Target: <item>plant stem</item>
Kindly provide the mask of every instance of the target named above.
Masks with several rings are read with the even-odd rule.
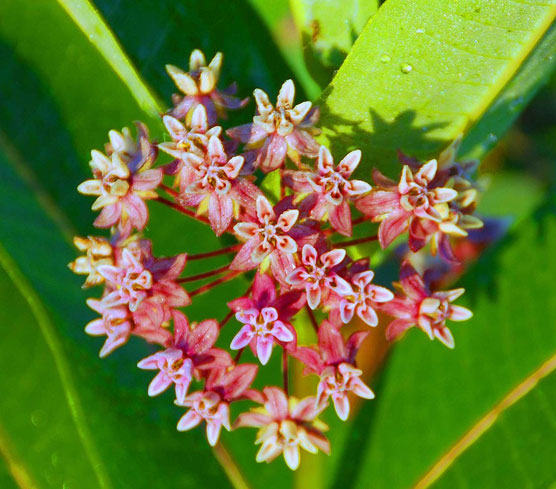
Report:
[[[240,359],[245,348],[246,347],[244,347],[239,350],[234,359],[234,363],[238,364],[237,363]]]
[[[208,219],[202,216],[198,216],[195,212],[189,209],[183,207],[176,203],[162,197],[158,196],[156,199],[152,199],[154,200],[168,206],[169,207],[196,220],[204,223],[209,224]]]
[[[181,283],[185,283],[199,280],[217,275],[224,272],[224,271],[229,270],[229,264],[224,266],[217,269],[206,272],[200,274],[182,278],[176,280],[176,282]]]
[[[160,188],[170,195],[174,197],[178,196],[179,194],[179,193],[170,187],[167,186],[163,184],[162,184],[158,187]]]
[[[187,258],[188,261],[202,259],[220,255],[223,254],[233,253],[243,245],[240,243],[233,245],[210,252],[188,255]]]
[[[234,313],[233,309],[232,311],[231,309],[220,323],[220,328],[223,328],[227,323],[233,317]]]
[[[312,325],[316,333],[318,334],[319,327],[315,317],[312,310],[311,311],[310,307],[306,306],[306,310]]]
[[[197,289],[189,293],[189,296],[192,297],[202,294],[217,286],[221,284],[229,281],[233,279],[241,273],[243,273],[239,271],[233,271],[223,276],[218,279],[214,280],[214,281],[204,285]]]
[[[282,356],[282,362],[283,382],[283,386],[286,396],[289,396],[289,388],[288,367],[288,355],[285,349],[283,349]]]

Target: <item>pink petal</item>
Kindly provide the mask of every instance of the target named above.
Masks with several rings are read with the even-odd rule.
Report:
[[[361,154],[362,154],[360,150],[354,150],[346,155],[338,164],[337,169],[342,175],[346,179],[350,177],[357,167],[361,159]]]
[[[95,227],[104,228],[108,228],[114,225],[120,219],[121,211],[121,203],[119,202],[104,207],[95,220],[93,224]]]
[[[333,228],[341,234],[345,236],[351,236],[352,232],[352,225],[351,212],[350,207],[348,202],[344,200],[341,204],[334,206],[333,207],[329,214],[329,220]]]
[[[408,215],[405,213],[400,213],[391,215],[383,221],[381,222],[378,235],[380,244],[383,249],[387,248],[396,238],[407,230],[408,226]]]
[[[317,261],[318,255],[317,251],[316,250],[312,245],[308,244],[307,244],[303,246],[302,253],[302,262],[306,265],[311,266],[315,266]]]
[[[352,334],[348,339],[346,343],[347,357],[347,363],[353,363],[355,359],[356,355],[362,344],[369,334],[369,331],[359,331]]]
[[[300,459],[300,451],[298,445],[286,445],[283,450],[283,456],[285,461],[287,465],[291,470],[295,470],[299,467]]]
[[[178,404],[183,404],[184,401],[190,384],[190,380],[185,380],[181,382],[176,384],[175,387],[176,400]]]
[[[260,241],[256,238],[248,240],[241,248],[230,265],[230,270],[249,270],[254,268],[258,265],[252,259],[253,252],[258,245]]]
[[[290,330],[280,321],[275,321],[273,327],[270,332],[277,340],[282,341],[286,343],[294,340],[294,336]]]
[[[200,424],[203,419],[199,414],[192,409],[190,409],[186,414],[181,417],[177,425],[177,431],[187,431],[195,427]]]
[[[345,189],[346,193],[351,197],[356,197],[364,194],[371,191],[372,189],[371,185],[366,182],[359,180],[351,180]]]
[[[237,365],[230,371],[225,373],[222,386],[225,390],[224,395],[225,400],[229,401],[241,396],[246,389],[251,385],[257,373],[258,369],[257,365],[247,364],[240,364],[242,365]]]
[[[312,310],[316,309],[320,303],[321,299],[321,290],[320,285],[316,284],[309,284],[309,282],[306,286],[307,302],[309,306]]]
[[[389,342],[399,337],[408,329],[414,325],[413,321],[406,319],[402,318],[400,319],[396,319],[389,324],[386,330],[386,337]]]
[[[358,315],[364,322],[370,326],[375,327],[378,323],[378,317],[374,309],[367,304],[357,306],[357,311]]]
[[[344,324],[348,324],[352,319],[354,314],[355,308],[355,304],[346,300],[342,300],[340,304],[340,316]]]
[[[254,280],[253,285],[252,292],[253,298],[256,303],[259,310],[267,304],[273,303],[276,299],[276,289],[273,281],[269,275],[265,274],[257,273]]]
[[[329,150],[325,146],[321,146],[319,152],[317,164],[318,170],[321,175],[327,175],[333,172],[333,158]]]
[[[267,220],[273,219],[275,218],[275,214],[273,209],[267,198],[262,195],[257,198],[256,203],[256,210],[257,216],[260,222],[263,223]]]
[[[437,168],[437,161],[433,159],[423,165],[415,175],[416,179],[423,179],[427,181],[427,182],[431,182],[434,178],[436,174]]]
[[[468,309],[460,306],[454,305],[450,305],[449,312],[450,314],[448,318],[454,321],[464,321],[470,319],[474,314]]]
[[[163,392],[172,384],[172,380],[167,377],[165,373],[161,371],[154,378],[149,385],[148,390],[148,395],[152,397],[157,395]]]
[[[241,238],[247,240],[257,236],[259,230],[259,226],[257,224],[249,222],[239,222],[234,227],[234,232]]]
[[[231,139],[238,140],[243,143],[253,144],[258,142],[265,138],[268,134],[264,128],[260,124],[252,123],[247,124],[243,125],[226,130],[226,133]]]
[[[278,228],[284,232],[288,232],[293,226],[297,220],[299,216],[299,211],[296,209],[291,209],[283,212],[279,217],[276,226]]]
[[[189,335],[188,346],[188,352],[198,354],[204,353],[214,346],[219,334],[219,326],[217,320],[211,319],[213,320],[205,320],[196,325]]]
[[[254,335],[252,326],[248,325],[244,325],[240,330],[233,339],[230,346],[231,349],[236,350],[243,348],[248,345],[251,340],[253,339]]]
[[[101,349],[99,353],[99,358],[104,358],[113,351],[127,342],[129,338],[129,332],[126,334],[118,334],[109,336],[106,340]]]
[[[233,201],[229,195],[221,195],[215,192],[210,194],[209,203],[209,220],[212,228],[217,236],[222,235],[227,230],[231,223],[233,215]]]
[[[137,364],[138,368],[148,370],[155,370],[159,368],[158,365],[158,361],[159,357],[155,354],[154,355],[150,355],[150,356],[143,359]]]
[[[276,420],[285,419],[288,415],[288,400],[283,390],[277,387],[266,387],[262,390],[266,398],[265,406],[267,410]]]
[[[295,269],[295,264],[294,255],[291,253],[284,253],[279,250],[275,250],[270,256],[270,260],[271,270],[274,277],[281,285],[287,286],[286,277]]]
[[[286,281],[288,284],[296,286],[297,285],[303,284],[306,280],[308,276],[306,269],[303,267],[299,267],[294,270],[286,277]]]
[[[204,134],[208,129],[208,122],[206,108],[202,105],[198,105],[193,111],[191,119],[191,127],[194,132]]]
[[[133,191],[141,191],[152,190],[156,188],[160,184],[162,180],[163,174],[160,168],[147,170],[133,175],[132,186]]]
[[[335,364],[345,360],[346,358],[346,350],[343,339],[341,334],[330,322],[325,320],[321,325],[318,332],[319,344],[323,358],[327,364]]]
[[[366,385],[358,378],[353,378],[350,382],[351,391],[358,396],[367,399],[373,399],[375,396],[372,390]]]
[[[349,416],[350,407],[348,397],[346,393],[338,396],[332,396],[332,398],[335,410],[338,416],[342,421],[346,421]]]
[[[341,263],[344,259],[346,255],[346,249],[334,249],[321,255],[320,260],[327,268],[331,268]]]
[[[85,328],[85,332],[90,335],[95,336],[107,335],[106,325],[104,319],[100,318],[88,323]]]
[[[256,343],[256,347],[257,355],[262,365],[266,365],[271,355],[273,347],[273,340],[263,337],[258,337]]]
[[[353,290],[350,284],[344,279],[338,275],[333,274],[328,278],[327,283],[328,287],[332,289],[336,293],[341,296],[347,296],[353,294]]]
[[[434,336],[438,339],[446,346],[451,349],[453,349],[455,345],[454,339],[452,334],[448,328],[444,327],[442,328],[435,328],[434,331]]]
[[[129,220],[134,227],[139,230],[144,229],[148,219],[148,211],[146,205],[143,200],[139,197],[133,194],[128,194],[122,201],[128,215]]]
[[[407,260],[402,263],[400,274],[400,282],[405,293],[410,299],[423,299],[427,294],[425,284],[422,278]]]
[[[268,173],[282,166],[284,163],[287,151],[287,143],[284,137],[274,133],[267,138],[256,159],[256,165],[260,167],[263,172]]]
[[[286,137],[287,145],[299,154],[313,158],[317,157],[319,150],[319,145],[317,142],[309,132],[296,128]]]
[[[286,254],[294,254],[297,250],[297,244],[294,239],[289,236],[283,235],[285,236],[276,236],[275,238],[276,244],[276,248],[282,252]]]
[[[210,446],[215,446],[219,438],[222,425],[219,422],[207,421],[206,430],[206,435]]]

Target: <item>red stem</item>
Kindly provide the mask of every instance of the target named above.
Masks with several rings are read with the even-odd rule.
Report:
[[[217,275],[229,269],[229,264],[224,266],[217,269],[206,272],[200,274],[187,277],[178,279],[177,278],[176,282],[181,283],[185,283],[199,280]]]
[[[202,259],[220,255],[223,254],[232,253],[241,248],[242,244],[241,243],[233,245],[221,249],[210,252],[203,253],[190,255],[186,256],[188,261]]]
[[[192,297],[206,292],[216,286],[229,281],[233,279],[241,273],[243,273],[239,271],[231,271],[231,272],[209,283],[204,285],[197,289],[189,293],[189,296]]]
[[[234,311],[232,310],[231,309],[220,323],[220,328],[223,328],[227,323],[233,316],[234,315]]]
[[[159,195],[156,199],[152,199],[154,200],[168,206],[169,207],[196,220],[197,220],[206,224],[210,224],[209,223],[208,219],[202,216],[198,216],[195,212],[189,209],[183,207],[176,203],[162,197]]]
[[[162,184],[158,186],[160,188],[170,195],[174,197],[178,196],[179,194],[180,193],[169,187],[163,184]]]
[[[234,359],[234,363],[238,364],[237,363],[240,359],[245,348],[245,347],[239,350]]]
[[[352,221],[352,226],[354,226],[361,223],[369,221],[369,217],[368,219],[366,216],[362,216]]]
[[[316,333],[318,334],[319,327],[315,317],[312,310],[311,310],[309,306],[306,306],[306,310],[309,317],[312,325]]]
[[[376,241],[378,238],[379,237],[376,235],[363,238],[362,238],[336,243],[334,245],[341,248],[345,247],[354,246],[360,244],[366,243],[367,242]]]

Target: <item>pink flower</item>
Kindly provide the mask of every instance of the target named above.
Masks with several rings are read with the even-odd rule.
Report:
[[[298,267],[288,275],[286,279],[287,283],[295,287],[304,287],[307,295],[307,302],[310,308],[314,310],[321,304],[321,300],[325,300],[332,289],[340,294],[349,292],[351,288],[348,282],[332,271],[333,268],[337,266],[344,260],[347,252],[343,249],[336,249],[326,252],[319,256],[316,249],[310,243],[303,246],[301,259],[302,265]]]
[[[393,299],[394,295],[386,288],[371,284],[374,274],[372,271],[365,271],[356,274],[352,277],[349,291],[344,288],[334,291],[341,296],[338,306],[341,319],[344,324],[350,323],[355,313],[368,325],[374,327],[378,324],[378,318],[374,308],[376,307],[377,303],[384,303]]]
[[[187,396],[184,401],[176,404],[190,408],[188,412],[180,418],[177,427],[178,431],[187,431],[199,425],[202,421],[206,421],[206,433],[209,444],[213,447],[218,441],[222,426],[229,431],[231,428],[229,406],[230,402],[245,396],[249,397],[248,389],[257,374],[257,365],[241,364],[230,369],[222,368],[216,368],[211,370],[206,382],[204,391],[195,392]]]
[[[350,180],[351,175],[357,167],[361,158],[361,151],[355,150],[346,155],[335,168],[331,152],[325,147],[321,145],[317,162],[317,172],[286,171],[285,180],[296,192],[315,192],[314,206],[311,211],[311,217],[318,220],[328,219],[335,230],[344,235],[349,236],[352,231],[351,212],[349,202],[353,199],[358,198],[367,193],[371,190],[371,185],[361,180]]]
[[[370,194],[356,201],[355,205],[362,213],[369,217],[375,222],[381,222],[379,229],[379,241],[382,248],[386,248],[392,241],[411,227],[412,223],[420,219],[438,222],[442,220],[441,209],[446,207],[446,203],[456,198],[458,194],[456,190],[445,187],[434,187],[433,182],[436,176],[437,166],[436,160],[431,160],[425,164],[414,174],[408,165],[404,165],[400,181],[397,185],[376,171],[372,174],[377,185]]]
[[[268,256],[274,277],[279,280],[295,267],[293,255],[297,250],[297,242],[287,234],[292,228],[298,219],[299,213],[298,209],[288,209],[277,216],[266,197],[260,195],[256,201],[256,212],[257,222],[240,222],[234,226],[234,232],[246,242],[237,254],[230,266],[232,270],[246,270],[258,267]]]
[[[450,331],[446,326],[446,320],[463,321],[472,317],[472,312],[463,307],[450,304],[464,293],[464,288],[447,291],[431,292],[429,288],[413,267],[407,261],[402,264],[400,275],[400,282],[404,295],[398,295],[391,301],[385,304],[382,309],[388,314],[397,318],[389,324],[386,333],[387,339],[392,340],[398,337],[411,327],[416,326],[423,330],[432,341],[435,337],[450,348],[454,348],[454,340]]]
[[[332,399],[338,417],[344,421],[348,418],[350,409],[348,392],[352,392],[357,396],[368,399],[374,398],[374,394],[360,379],[362,372],[354,366],[355,357],[361,344],[369,333],[365,331],[356,332],[345,342],[339,330],[330,322],[325,320],[318,329],[318,349],[307,347],[300,347],[293,355],[306,365],[305,372],[314,373],[320,376],[320,380],[317,391],[316,405],[324,407],[328,399]]]
[[[264,366],[267,363],[271,355],[274,343],[278,342],[288,349],[295,348],[296,337],[294,328],[288,321],[302,306],[304,300],[300,292],[289,292],[283,293],[277,298],[276,289],[272,280],[268,275],[257,273],[253,285],[253,298],[241,297],[229,303],[229,307],[235,312],[236,319],[244,325],[233,339],[230,348],[236,350],[250,345],[254,353]]]
[[[295,398],[288,398],[282,390],[276,387],[265,387],[263,391],[264,397],[264,409],[254,409],[248,413],[241,414],[233,427],[260,427],[255,444],[262,444],[256,456],[256,462],[270,462],[282,453],[287,466],[293,471],[299,467],[300,459],[300,447],[310,453],[317,453],[319,449],[329,455],[330,445],[323,433],[329,427],[315,418],[323,409],[317,408],[313,397],[309,397],[300,401]]]
[[[108,307],[114,307],[123,305],[127,305],[130,311],[135,311],[143,299],[147,298],[147,290],[151,288],[153,283],[153,279],[152,275],[133,255],[128,249],[123,249],[122,256],[117,266],[107,265],[103,265],[98,268],[98,272],[103,276],[112,290],[102,300],[103,304]]]
[[[86,333],[93,336],[107,336],[106,340],[98,355],[103,358],[127,342],[131,334],[142,337],[147,341],[151,343],[164,344],[168,341],[171,335],[168,331],[162,328],[150,325],[136,324],[131,315],[127,307],[120,306],[112,307],[108,307],[101,300],[93,299],[88,299],[86,305],[103,316],[88,323],[85,328]]]
[[[144,200],[156,198],[158,194],[154,191],[162,181],[162,169],[150,169],[156,157],[156,150],[149,142],[148,130],[144,124],[137,123],[138,140],[136,145],[126,127],[121,133],[110,131],[110,144],[107,156],[96,150],[91,151],[92,158],[90,165],[92,169],[94,178],[78,185],[78,190],[81,194],[98,196],[91,209],[96,210],[103,209],[93,224],[101,228],[108,228],[118,223],[123,236],[127,237],[133,228],[141,230],[145,227],[148,219],[148,211]]]
[[[160,370],[149,385],[148,392],[149,396],[155,396],[167,390],[170,385],[175,384],[176,399],[179,403],[183,403],[190,384],[194,376],[200,379],[200,374],[196,372],[196,369],[202,370],[226,367],[231,364],[231,359],[226,352],[212,348],[219,334],[219,327],[216,320],[205,320],[198,324],[194,323],[190,326],[185,315],[178,311],[173,311],[174,323],[174,338],[173,345],[165,350],[156,353],[140,361],[137,366],[142,369],[153,370]]]
[[[300,155],[304,155],[312,158],[318,155],[318,145],[312,135],[316,132],[313,127],[319,115],[316,109],[311,110],[312,104],[307,101],[294,106],[295,88],[292,80],[287,80],[282,86],[278,95],[275,108],[270,102],[267,94],[258,88],[254,92],[258,113],[253,119],[253,123],[230,129],[226,132],[231,138],[247,144],[247,149],[256,148],[256,156],[255,165],[260,167],[266,174],[284,165],[286,154],[295,162],[300,162]]]
[[[172,116],[180,119],[186,117],[199,105],[203,105],[207,111],[209,125],[215,124],[218,116],[225,117],[225,111],[239,109],[246,105],[248,99],[241,100],[232,96],[235,92],[234,84],[224,91],[220,91],[216,88],[218,83],[223,58],[222,53],[217,53],[207,66],[204,54],[196,48],[191,54],[189,62],[189,73],[184,71],[172,65],[166,65],[166,70],[184,96],[174,95],[173,100],[175,107],[171,112]]]
[[[211,137],[220,137],[221,131],[221,127],[217,126],[209,128],[206,111],[203,105],[198,105],[193,111],[189,129],[177,119],[169,115],[163,116],[163,122],[172,140],[171,142],[158,143],[158,148],[177,159],[175,162],[165,166],[166,173],[175,174],[176,178],[175,184],[179,185],[180,192],[185,192],[187,185],[187,173],[186,168],[194,162],[199,162],[199,158],[203,158],[208,149],[208,143]]]

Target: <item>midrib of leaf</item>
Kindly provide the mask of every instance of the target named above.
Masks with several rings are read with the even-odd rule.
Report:
[[[111,30],[95,7],[87,0],[58,0],[59,3],[96,48],[128,88],[142,110],[154,118],[158,118],[163,109],[163,105],[158,99],[139,74]]]
[[[496,99],[497,95],[501,93],[512,78],[516,74],[553,23],[556,16],[556,4],[548,11],[546,16],[536,29],[532,33],[528,41],[523,44],[523,48],[513,62],[508,64],[496,83],[491,85],[486,95],[478,105],[468,113],[467,124],[462,124],[458,131],[456,128],[455,134],[468,131],[470,127],[478,121]],[[521,2],[516,1],[516,3],[525,3]]]
[[[70,366],[67,361],[55,328],[50,319],[45,306],[41,301],[38,295],[4,247],[0,243],[0,264],[4,269],[29,306],[36,319],[46,343],[52,354],[64,391],[69,408],[86,455],[97,478],[100,489],[112,489],[113,487],[101,458],[92,440],[91,434],[87,425],[83,409],[72,377],[70,373]],[[25,489],[35,487],[32,485],[26,485]]]
[[[556,353],[545,362],[516,386],[500,401],[489,411],[483,416],[450,448],[414,486],[414,489],[425,489],[431,486],[454,462],[464,452],[468,449],[484,434],[492,427],[501,414],[529,393],[538,383],[541,380],[556,370]]]

